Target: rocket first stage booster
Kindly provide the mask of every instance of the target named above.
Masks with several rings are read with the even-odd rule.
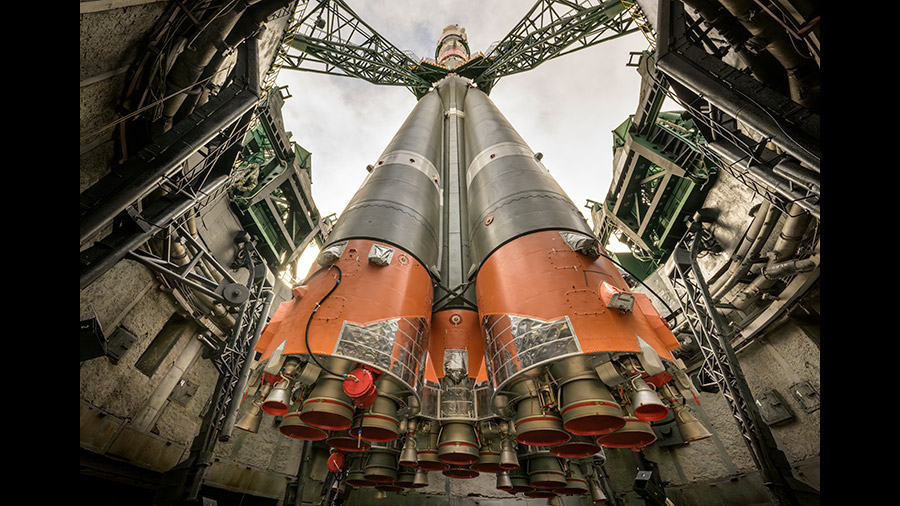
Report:
[[[425,367],[425,354],[432,310],[433,287],[432,272],[437,262],[441,180],[435,165],[440,161],[441,105],[438,96],[426,96],[419,102],[376,163],[330,233],[310,275],[302,285],[292,288],[293,299],[280,305],[259,340],[257,350],[266,366],[263,383],[290,384],[291,400],[300,422],[331,433],[338,447],[362,447],[362,443],[387,443],[400,437],[398,409],[409,410],[409,398],[419,398]],[[303,373],[285,374],[283,363],[304,362]]]
[[[629,293],[627,284],[603,252],[583,217],[534,154],[486,95],[475,91],[466,95],[466,139],[469,157],[467,172],[472,260],[487,363],[496,393],[512,416],[518,443],[537,446],[554,446],[566,443],[575,435],[596,437],[599,445],[636,447],[656,440],[649,423],[667,417],[668,409],[646,382],[660,387],[674,378],[662,361],[675,365],[671,351],[680,345],[645,295]]]
[[[338,455],[328,465],[352,478],[346,483],[375,483],[387,490],[424,486],[429,470],[464,479],[482,473],[496,473],[498,489],[543,494],[599,494],[593,469],[568,459],[602,458],[603,447],[639,449],[657,440],[650,422],[673,419],[687,443],[710,435],[685,407],[696,394],[681,364],[670,352],[680,345],[646,296],[631,291],[573,203],[487,95],[466,80],[451,73],[418,102],[338,220],[307,279],[293,290],[293,300],[281,304],[258,341],[259,362],[240,428],[254,432],[263,413],[284,417],[280,430],[289,437],[325,442]]]

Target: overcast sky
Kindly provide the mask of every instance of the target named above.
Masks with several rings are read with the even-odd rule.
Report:
[[[533,151],[544,153],[543,163],[591,224],[589,211],[583,207],[588,199],[603,201],[612,178],[612,131],[636,110],[641,82],[636,67],[628,67],[629,53],[646,50],[650,45],[641,33],[632,34],[542,63],[530,71],[501,78],[490,93],[490,97]],[[322,216],[340,214],[366,176],[365,166],[375,162],[415,105],[415,97],[407,88],[375,85],[357,79],[283,70],[276,81],[279,86],[287,85],[292,98],[287,99],[283,111],[286,129],[294,134],[291,139],[312,153],[312,195]],[[466,29],[471,52],[486,51],[493,42],[501,40],[528,11],[533,4],[530,0],[431,1],[399,0],[368,1],[348,0],[348,4],[366,23],[400,49],[413,51],[418,57],[433,57],[438,38],[446,25],[457,24]]]

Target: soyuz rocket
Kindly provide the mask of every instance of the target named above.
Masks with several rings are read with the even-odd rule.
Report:
[[[497,474],[498,488],[539,497],[557,493],[594,494],[596,473],[585,463],[603,456],[603,448],[641,448],[657,440],[650,423],[674,416],[685,443],[710,436],[686,407],[697,399],[683,366],[671,353],[680,345],[646,295],[632,292],[593,234],[584,217],[490,98],[470,81],[451,72],[419,100],[338,219],[307,278],[292,290],[293,299],[280,304],[257,343],[259,365],[245,401],[239,428],[255,432],[263,415],[282,416],[280,431],[288,437],[325,442],[331,449],[328,467],[344,476],[343,484],[393,490],[425,486],[428,472],[439,471],[454,478],[469,478],[484,472]],[[464,30],[453,24],[444,30],[435,57],[450,70],[469,56]]]

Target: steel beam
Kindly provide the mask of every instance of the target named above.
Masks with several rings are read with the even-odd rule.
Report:
[[[218,356],[213,358],[213,362],[220,374],[199,432],[194,438],[188,457],[164,474],[162,483],[152,500],[154,505],[176,505],[189,503],[197,500],[206,472],[212,463],[213,452],[217,441],[229,439],[243,392],[246,387],[252,362],[251,356],[265,324],[274,296],[273,288],[266,283],[265,272],[256,267],[262,264],[262,260],[252,243],[240,239],[248,237],[242,233],[238,238],[243,251],[241,267],[246,267],[250,273],[247,284],[250,295],[241,306],[231,334]]]
[[[82,215],[80,221],[80,244],[84,245],[94,237],[120,213],[154,189],[167,177],[176,172],[189,157],[220,137],[222,131],[242,118],[247,112],[252,110],[259,98],[258,83],[252,80],[258,71],[248,70],[242,79],[238,79],[150,145],[144,148],[122,166],[102,179],[82,194],[81,199]],[[249,69],[258,65],[256,39],[250,38],[240,46],[238,64]]]
[[[288,49],[296,50],[300,54],[284,55],[283,69],[306,71],[359,78],[375,84],[405,86],[420,98],[427,92],[431,84],[412,71],[419,64],[379,34],[356,15],[343,0],[332,0],[320,3],[305,13]]]
[[[80,5],[80,14],[95,13],[115,9],[137,6],[152,3],[158,3],[160,0],[81,0]]]
[[[434,81],[446,75],[447,71],[437,67],[423,65],[392,44],[365,23],[341,0],[321,3],[304,15],[300,29],[289,46],[300,53],[283,55],[285,69],[359,78],[375,84],[408,87],[419,99],[426,94]],[[456,70],[472,77],[482,91],[487,94],[500,77],[529,70],[547,60],[567,54],[637,31],[638,27],[620,0],[539,0],[526,15],[499,44],[489,50],[485,63],[474,68]]]
[[[658,24],[659,30],[659,40],[656,65],[671,81],[676,81],[729,115],[762,135],[797,159],[818,171],[820,165],[819,140],[819,116],[809,111],[782,95],[771,90],[751,77],[719,60],[690,42],[686,36],[684,8],[680,1],[660,0]]]
[[[669,278],[683,311],[683,315],[688,319],[688,327],[699,346],[704,359],[703,368],[720,388],[729,405],[753,460],[764,476],[771,497],[779,505],[800,506],[794,489],[805,491],[800,483],[792,477],[790,462],[778,446],[768,426],[762,419],[733,349],[727,328],[713,301],[696,259],[700,249],[702,224],[695,220],[673,253],[674,267]]]
[[[538,0],[524,18],[485,56],[491,65],[474,81],[487,93],[500,77],[530,70],[547,60],[567,54],[637,31],[638,27],[620,0],[584,1]]]
[[[190,210],[198,202],[195,198],[184,195],[178,195],[173,199],[162,198],[153,204],[141,214],[133,210],[130,214],[136,224],[145,224],[141,227],[124,227],[114,231],[106,237],[81,253],[82,268],[80,274],[80,289],[84,289],[126,256],[129,252],[133,251],[143,244],[159,231]],[[228,176],[221,175],[207,181],[200,191],[204,193],[214,193],[223,188]]]

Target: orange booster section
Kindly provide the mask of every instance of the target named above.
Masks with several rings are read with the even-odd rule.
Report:
[[[374,367],[393,376],[415,393],[420,383],[425,367],[424,360],[433,295],[433,285],[427,270],[410,254],[396,247],[370,240],[354,239],[329,247],[332,260],[324,267],[315,265],[306,283],[293,289],[293,299],[280,305],[259,340],[256,350],[261,353],[260,360],[267,360],[280,346],[282,356],[311,353],[323,357],[337,357]],[[381,260],[372,261],[376,249]]]
[[[539,231],[518,238],[495,250],[478,271],[476,287],[479,310],[486,337],[485,345],[495,387],[499,388],[519,372],[562,357],[603,352],[644,352],[648,346],[663,359],[674,360],[671,351],[680,345],[645,295],[631,293],[612,262],[602,256],[591,256],[575,250],[567,241],[565,231]],[[611,305],[610,294],[630,294],[634,302],[628,312]]]
[[[441,470],[453,478],[468,478],[480,472],[498,473],[498,488],[519,486],[510,472],[521,468],[531,489],[548,488],[562,494],[585,494],[585,479],[558,459],[587,458],[606,448],[643,448],[657,440],[651,423],[673,419],[687,442],[710,436],[684,407],[696,392],[682,364],[671,352],[681,346],[646,294],[632,292],[575,207],[540,162],[483,92],[451,76],[446,84],[420,100],[339,219],[305,282],[292,289],[293,299],[279,305],[257,343],[262,378],[239,428],[256,432],[261,413],[282,417],[281,431],[288,437],[323,441],[336,452],[365,453],[350,468],[363,481],[387,485],[405,470],[403,483],[428,484],[403,466],[424,472]]]
[[[645,294],[632,293],[612,262],[605,256],[593,236],[566,230],[542,230],[519,236],[496,249],[483,263],[476,278],[476,292],[483,331],[486,362],[500,406],[508,405],[504,415],[511,418],[518,443],[540,447],[559,445],[557,455],[573,455],[597,447],[641,448],[657,440],[649,422],[665,419],[670,410],[657,391],[669,392],[673,375],[681,375],[671,351],[681,346]]]
[[[437,383],[448,374],[454,374],[454,371],[464,371],[466,375],[477,383],[487,380],[487,373],[484,362],[484,354],[478,313],[471,310],[446,310],[433,313],[431,321],[431,332],[428,346],[429,366],[426,370],[425,379]],[[463,352],[456,355],[452,356],[454,352]],[[459,362],[464,356],[465,362]]]

